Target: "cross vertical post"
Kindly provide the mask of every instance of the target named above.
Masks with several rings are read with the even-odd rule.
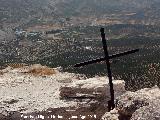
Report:
[[[103,47],[105,56],[105,60],[107,67],[109,81],[110,91],[111,100],[109,101],[108,102],[108,109],[109,111],[115,108],[114,99],[114,92],[112,78],[112,74],[110,66],[110,61],[108,52],[106,40],[105,35],[104,28],[101,28],[100,30],[102,39]]]

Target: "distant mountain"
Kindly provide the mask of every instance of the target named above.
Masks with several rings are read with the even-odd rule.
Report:
[[[63,0],[59,0],[59,2],[56,2],[53,0],[48,1],[51,3],[53,2],[56,6],[57,8],[57,12],[62,13],[60,14],[69,15],[67,14],[74,15],[85,15],[83,14],[90,15],[96,14],[111,13],[125,11],[127,12],[130,11],[134,12],[139,11],[144,11],[151,10],[155,11],[155,10],[159,9],[160,1],[158,0],[154,0],[150,1],[146,0],[66,0],[68,1]]]
[[[29,17],[30,16],[35,15],[40,12],[43,12],[41,11],[44,5],[45,5],[45,1],[43,0],[1,0],[0,3],[0,20],[6,20],[6,19],[11,22],[20,20],[20,19]]]
[[[137,15],[132,17],[134,18],[138,18],[143,19],[147,18],[148,19],[158,19],[160,16],[159,10],[160,2],[159,0],[107,0],[1,0],[0,3],[0,21],[17,22],[18,22],[23,19],[24,20],[29,19],[33,20],[33,17],[35,21],[36,20],[40,19],[44,21],[49,18],[51,21],[56,19],[58,18],[73,17],[97,17],[105,15],[116,14],[132,13],[133,11]]]

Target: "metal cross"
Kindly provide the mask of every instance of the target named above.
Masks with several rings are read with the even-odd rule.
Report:
[[[136,49],[132,50],[117,54],[109,55],[107,47],[105,35],[104,28],[102,28],[100,29],[102,40],[104,52],[105,57],[103,57],[96,59],[90,60],[85,62],[79,63],[73,66],[75,67],[79,67],[95,63],[103,61],[105,61],[107,66],[108,76],[109,79],[110,93],[111,98],[108,102],[108,109],[109,111],[115,108],[114,97],[114,92],[112,78],[112,73],[110,67],[110,59],[111,59],[122,56],[137,52],[140,50],[138,49]]]

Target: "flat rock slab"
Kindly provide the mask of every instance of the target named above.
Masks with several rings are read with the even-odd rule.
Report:
[[[72,83],[68,85],[66,85],[60,88],[60,94],[61,98],[65,98],[64,99],[68,98],[83,99],[88,98],[100,100],[104,99],[108,99],[108,101],[110,97],[109,86],[109,81],[107,77],[97,77],[93,78],[90,78],[85,80],[81,80],[75,81]],[[115,97],[119,96],[125,92],[125,82],[122,80],[114,80],[113,83],[114,85]]]

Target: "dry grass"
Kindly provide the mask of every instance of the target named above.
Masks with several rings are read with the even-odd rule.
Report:
[[[46,76],[56,74],[55,70],[51,68],[45,67],[39,67],[37,68],[33,68],[28,71],[28,73],[29,73],[36,76],[38,75],[43,76],[44,76],[48,75]]]
[[[23,63],[9,63],[5,65],[13,68],[21,68],[25,66],[27,66],[27,64]]]
[[[46,76],[56,74],[56,71],[53,69],[46,66],[37,65],[39,66],[35,65],[33,65],[29,67],[29,65],[24,63],[9,63],[7,64],[6,65],[6,66],[11,67],[15,69],[16,68],[25,68],[27,65],[29,68],[30,69],[26,72],[23,73],[27,73],[37,76],[37,75],[41,76],[45,76],[48,75]],[[0,76],[2,74],[4,74],[0,72]]]

